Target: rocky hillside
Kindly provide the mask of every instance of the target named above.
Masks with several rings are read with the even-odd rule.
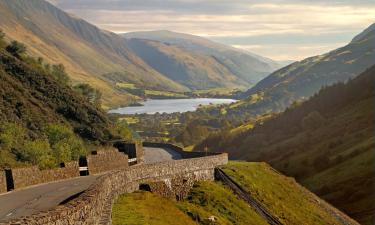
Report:
[[[31,55],[39,57],[43,57],[47,62],[55,64],[60,63],[64,64],[73,81],[89,83],[98,89],[104,94],[103,98],[106,105],[116,105],[123,104],[131,99],[136,97],[118,88],[111,78],[113,73],[116,73],[116,78],[118,82],[126,82],[138,85],[149,89],[175,91],[185,91],[189,89],[172,81],[151,68],[128,49],[123,38],[113,33],[102,30],[77,17],[70,15],[55,7],[51,4],[43,0],[0,0],[0,27],[7,35],[10,39],[19,41],[25,43]]]
[[[343,47],[322,55],[308,58],[299,62],[296,62],[273,73],[261,81],[255,86],[247,91],[243,96],[244,100],[235,107],[229,109],[235,113],[241,111],[246,111],[249,113],[257,114],[269,111],[282,111],[296,100],[304,100],[320,90],[323,86],[327,86],[342,81],[346,81],[357,76],[368,68],[375,64],[375,32],[375,27],[372,25],[356,37],[347,45]]]
[[[224,149],[229,152],[232,158],[254,161],[267,161],[275,168],[290,176],[296,177],[298,181],[320,196],[348,214],[355,219],[364,224],[373,224],[375,212],[375,204],[373,200],[375,196],[375,169],[374,165],[375,159],[375,140],[374,136],[375,124],[375,65],[365,72],[346,84],[340,83],[323,89],[309,100],[299,105],[295,105],[276,117],[268,120],[250,130],[237,132],[225,132],[213,135],[195,148],[202,149],[206,147],[213,151],[219,151]]]
[[[254,85],[263,78],[282,66],[274,61],[251,53],[246,51],[227,46],[222,44],[216,43],[204,38],[187,34],[179,33],[168,31],[151,31],[149,32],[136,32],[123,34],[128,39],[136,53],[143,59],[149,55],[157,53],[163,57],[167,57],[172,63],[170,67],[158,64],[159,59],[151,58],[146,58],[146,62],[158,71],[163,70],[167,72],[168,76],[177,79],[185,78],[180,73],[185,74],[189,74],[198,78],[202,75],[209,77],[215,82],[215,75],[226,79],[229,85],[234,83],[245,87],[249,87]],[[190,57],[176,57],[176,51],[182,51]],[[198,66],[196,71],[194,66],[196,62],[192,59],[200,60],[203,65]],[[161,42],[158,44],[150,44],[149,40]],[[176,66],[179,67],[180,70],[176,70]],[[193,81],[195,80],[199,81],[193,77]]]

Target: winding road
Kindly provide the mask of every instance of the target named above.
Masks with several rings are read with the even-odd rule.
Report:
[[[77,194],[87,189],[99,176],[87,176],[85,177],[80,177],[62,181],[34,186],[24,189],[18,190],[0,195],[0,222],[5,222],[9,220],[25,216],[31,215],[38,212],[50,209],[57,206],[68,198]]]
[[[25,189],[21,189],[6,193],[0,195],[0,222],[6,222],[10,220],[30,215],[53,208],[63,203],[68,199],[84,191],[94,183],[99,176],[85,176],[56,182],[37,185]],[[182,158],[181,155],[170,149],[154,148],[144,147],[144,155],[145,163],[148,164],[172,160],[177,160]]]
[[[146,164],[149,164],[154,163],[167,161],[174,160],[182,159],[182,156],[178,153],[170,149],[157,148],[149,147],[143,147],[144,153],[144,160]]]

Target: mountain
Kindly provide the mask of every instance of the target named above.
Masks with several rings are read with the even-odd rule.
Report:
[[[46,62],[54,64],[59,63],[64,64],[72,79],[76,83],[89,83],[103,93],[103,98],[105,105],[110,106],[123,104],[136,97],[116,86],[116,82],[122,82],[134,84],[140,87],[156,90],[177,91],[185,91],[189,89],[176,83],[162,75],[150,67],[128,49],[124,40],[122,37],[110,32],[102,30],[87,22],[74,16],[64,12],[51,4],[43,0],[0,0],[0,27],[7,35],[9,39],[20,41],[26,45],[31,55],[37,57],[43,57]]]
[[[371,225],[375,218],[375,169],[374,165],[375,159],[375,140],[374,136],[375,124],[375,65],[360,75],[345,84],[339,83],[323,89],[307,101],[288,109],[275,117],[257,125],[252,129],[240,132],[226,132],[213,135],[198,145],[196,149],[207,147],[212,151],[227,150],[232,158],[253,161],[266,161],[274,167],[287,175],[295,177],[301,183],[317,194],[361,223]]]
[[[214,42],[204,38],[192,35],[167,31],[150,31],[146,32],[135,32],[122,34],[130,44],[132,50],[154,68],[159,71],[168,72],[170,79],[178,77],[180,72],[198,77],[207,72],[207,77],[211,76],[213,81],[215,73],[226,78],[231,86],[232,83],[241,84],[244,86],[253,86],[260,80],[272,72],[281,67],[278,63],[272,60],[253,54],[249,52]],[[164,58],[168,58],[172,64],[170,69],[165,65],[160,65],[157,59],[149,57],[152,54]],[[204,64],[203,66],[210,68],[210,71],[199,66],[197,72],[191,65],[197,64],[191,60],[196,58],[196,61],[200,61]],[[182,51],[191,57],[176,57],[176,51]],[[160,42],[157,45],[155,41]],[[182,61],[187,59],[188,62]],[[150,41],[154,41],[152,45]]]
[[[347,45],[343,47],[322,55],[308,58],[299,62],[296,62],[277,71],[266,77],[256,85],[248,90],[243,96],[244,99],[238,107],[230,109],[234,112],[243,111],[260,113],[270,111],[282,111],[296,100],[302,100],[311,96],[324,86],[326,86],[355,77],[368,68],[375,64],[375,26],[372,25],[356,37]]]

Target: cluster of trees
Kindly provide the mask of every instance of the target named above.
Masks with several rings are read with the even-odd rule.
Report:
[[[83,142],[68,126],[61,124],[50,124],[44,128],[43,136],[36,138],[30,138],[26,128],[16,123],[2,123],[0,126],[0,167],[13,167],[22,164],[28,164],[37,165],[42,169],[52,168],[58,166],[60,163],[67,162],[74,160],[78,160],[79,157],[87,154],[87,150]]]
[[[36,59],[32,57],[26,57],[27,48],[24,44],[17,41],[11,41],[8,45],[5,39],[5,33],[0,30],[0,48],[5,48],[7,52],[20,59],[22,59],[28,63],[38,68],[44,72],[50,75],[61,84],[68,86],[71,86],[72,83],[69,77],[63,64],[59,64],[53,65],[46,63],[44,59],[40,57]],[[84,97],[91,103],[100,108],[101,106],[101,101],[102,93],[98,90],[94,88],[90,85],[86,83],[81,83],[83,84],[78,84],[72,87],[76,92],[80,94]]]

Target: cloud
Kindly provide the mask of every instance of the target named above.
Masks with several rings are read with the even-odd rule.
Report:
[[[309,0],[218,0],[53,0],[55,5],[87,20],[102,28],[116,32],[129,32],[143,30],[170,30],[203,36],[220,42],[239,47],[248,46],[264,46],[263,51],[253,48],[253,52],[278,59],[288,57],[288,53],[282,52],[286,47],[291,48],[288,52],[300,51],[300,54],[289,54],[290,59],[301,59],[315,54],[319,51],[332,49],[343,43],[349,42],[351,38],[369,25],[374,22],[375,8],[375,2],[371,0],[335,0],[329,1],[317,0],[313,1]],[[275,47],[275,52],[279,52],[280,56],[264,49],[271,49]],[[312,47],[301,50],[304,45]]]

